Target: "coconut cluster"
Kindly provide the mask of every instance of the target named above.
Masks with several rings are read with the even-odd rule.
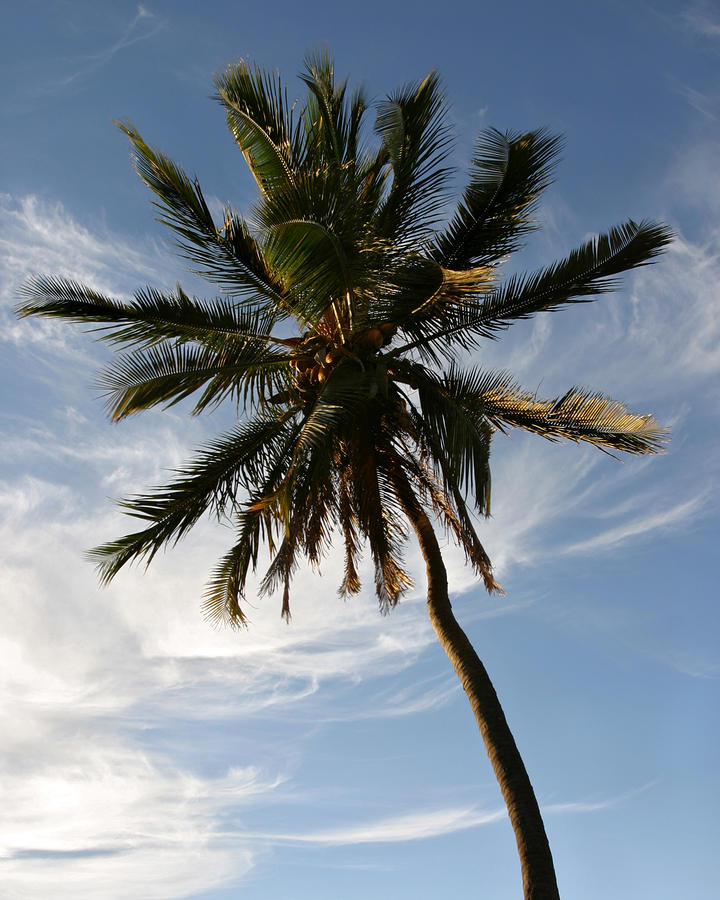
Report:
[[[357,333],[345,342],[340,342],[335,334],[331,337],[314,330],[307,332],[303,337],[289,340],[295,353],[289,364],[294,372],[295,385],[301,393],[315,393],[317,387],[325,382],[335,367],[345,360],[353,360],[361,366],[384,346],[390,343],[397,329],[393,323],[382,323]]]

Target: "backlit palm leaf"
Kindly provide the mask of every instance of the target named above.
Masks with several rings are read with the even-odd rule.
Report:
[[[173,294],[160,292],[150,287],[137,291],[131,303],[102,295],[84,285],[55,276],[35,276],[27,281],[21,290],[26,302],[17,310],[21,316],[37,315],[65,319],[83,324],[97,323],[92,328],[100,332],[100,338],[110,343],[145,346],[172,338],[209,344],[237,340],[262,340],[275,323],[275,317],[229,303],[225,299],[205,300],[188,296],[179,285]]]
[[[269,351],[264,341],[247,341],[237,345],[228,343],[219,348],[207,348],[187,343],[165,343],[119,356],[100,376],[98,384],[107,397],[107,407],[114,421],[157,405],[172,406],[204,387],[203,393],[195,404],[195,414],[229,396],[240,402],[247,395],[267,395],[287,385],[287,355]]]
[[[450,268],[463,269],[476,265],[487,265],[519,248],[520,237],[533,228],[532,217],[539,195],[549,182],[552,167],[560,148],[560,140],[542,130],[522,134],[504,133],[490,128],[479,139],[472,162],[470,182],[447,229],[435,239],[432,254],[437,261]]]
[[[456,322],[444,327],[428,327],[422,337],[399,348],[396,352],[405,352],[421,344],[435,341],[454,342],[466,349],[475,346],[478,339],[492,337],[515,320],[527,318],[541,311],[555,310],[568,303],[589,302],[601,294],[617,289],[619,274],[651,263],[672,239],[672,233],[666,226],[650,222],[637,223],[630,221],[590,240],[575,250],[565,259],[535,273],[511,276],[502,286],[477,303],[459,311]]]
[[[251,67],[242,61],[216,76],[215,83],[219,99],[226,111],[228,124],[261,190],[266,193],[275,190],[285,191],[292,188],[298,155],[302,153],[300,132],[293,127],[292,110],[280,77],[271,75],[257,66]]]

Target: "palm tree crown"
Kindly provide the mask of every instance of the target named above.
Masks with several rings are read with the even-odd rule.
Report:
[[[626,221],[542,270],[500,281],[500,264],[533,227],[532,215],[559,151],[559,140],[541,129],[520,134],[486,130],[477,141],[465,191],[445,224],[451,141],[437,75],[401,88],[378,105],[373,137],[365,126],[369,110],[363,93],[336,81],[327,55],[310,57],[301,78],[308,91],[303,105],[291,104],[280,79],[242,61],[216,77],[217,96],[260,192],[247,219],[228,206],[216,221],[196,180],[145,141],[129,122],[120,125],[132,144],[136,167],[192,267],[219,286],[223,296],[210,300],[145,288],[130,301],[112,299],[69,280],[39,275],[25,285],[20,315],[55,316],[98,327],[103,339],[124,350],[100,377],[113,420],[194,395],[196,414],[229,398],[239,406],[238,425],[200,451],[168,484],[122,502],[125,511],[144,522],[142,529],[92,550],[105,581],[132,559],[150,560],[165,545],[181,538],[206,511],[235,519],[236,541],[216,567],[207,588],[206,608],[213,618],[244,624],[243,591],[264,544],[272,556],[260,589],[283,588],[283,615],[289,617],[289,585],[300,557],[319,563],[334,532],[343,535],[346,562],[341,594],[360,590],[356,561],[363,544],[370,547],[380,607],[389,610],[410,583],[401,555],[406,515],[421,509],[441,520],[491,591],[498,589],[469,510],[490,511],[489,447],[493,431],[516,426],[550,438],[589,442],[604,449],[641,453],[658,451],[664,436],[651,417],[635,415],[603,395],[576,388],[548,400],[521,389],[508,374],[461,366],[461,358],[485,339],[494,339],[514,320],[590,299],[615,287],[618,274],[651,261],[671,239],[668,229],[656,223]]]

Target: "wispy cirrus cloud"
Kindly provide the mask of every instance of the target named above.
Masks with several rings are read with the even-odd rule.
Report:
[[[149,40],[165,27],[165,22],[145,6],[139,3],[133,17],[123,30],[118,38],[111,43],[92,52],[78,54],[77,56],[59,59],[55,61],[56,73],[52,79],[36,86],[35,91],[37,95],[51,95],[59,93],[72,85],[81,83],[104,67],[121,51],[141,41]]]
[[[696,519],[703,507],[705,500],[704,496],[697,496],[670,507],[625,520],[623,523],[594,535],[589,539],[569,544],[561,550],[565,554],[590,554],[611,549],[625,543],[631,538],[648,536],[656,532],[678,527]]]
[[[624,805],[652,789],[658,784],[658,780],[653,780],[643,785],[615,796],[598,800],[589,800],[557,802],[542,804],[541,808],[544,814],[581,814],[605,811],[620,806]]]
[[[716,8],[707,2],[701,2],[693,4],[681,12],[680,17],[685,27],[690,31],[705,37],[713,39],[720,38],[720,17],[718,17]]]
[[[225,809],[245,805],[274,790],[274,782],[266,782],[254,768],[232,769],[218,778],[201,777],[151,753],[103,737],[75,734],[69,728],[47,756],[38,753],[34,766],[20,777],[6,765],[0,776],[0,785],[5,799],[0,815],[0,878],[8,897],[35,898],[52,894],[60,879],[64,895],[80,900],[103,896],[130,900],[140,895],[150,898],[184,897],[244,875],[253,865],[257,853],[239,836],[220,836]]]
[[[685,99],[689,105],[704,117],[709,120],[716,120],[717,116],[716,112],[718,105],[716,94],[705,91],[701,91],[688,85],[682,84],[678,84],[675,89],[677,93]]]
[[[282,834],[259,834],[254,837],[278,843],[296,843],[329,846],[355,845],[370,843],[392,843],[426,839],[502,820],[507,816],[505,807],[484,811],[471,807],[463,807],[424,811],[417,811],[368,823],[313,832],[302,832]]]
[[[428,810],[415,810],[401,815],[383,818],[370,822],[315,831],[287,833],[261,833],[253,836],[257,839],[277,843],[290,843],[320,845],[326,847],[375,843],[394,843],[428,839],[490,824],[507,819],[507,812],[504,806],[491,809],[482,809],[475,806],[459,806]],[[599,800],[558,802],[541,805],[542,813],[551,815],[584,814],[604,811],[624,804],[654,787],[656,782],[650,783],[619,795]]]
[[[17,197],[0,193],[0,216],[3,222],[0,237],[0,257],[3,263],[0,285],[0,299],[7,315],[10,305],[18,302],[17,288],[29,274],[44,273],[63,276],[82,283],[89,283],[98,291],[128,291],[147,280],[166,282],[179,272],[178,265],[165,248],[145,237],[135,238],[115,233],[103,223],[82,224],[58,201],[52,201],[30,194]]]

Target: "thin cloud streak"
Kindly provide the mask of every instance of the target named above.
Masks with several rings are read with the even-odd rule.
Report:
[[[415,811],[366,823],[308,832],[286,833],[253,833],[252,838],[273,843],[312,844],[328,847],[374,843],[394,843],[429,839],[501,821],[508,817],[505,807],[487,810],[470,807],[452,807],[442,809]],[[579,801],[545,804],[541,806],[542,812],[550,814],[587,814],[606,810],[628,802],[656,785],[656,780],[641,787],[614,797],[598,801]]]
[[[678,84],[675,91],[686,100],[690,106],[706,118],[714,121],[717,117],[713,109],[717,104],[715,98],[688,85]]]
[[[587,540],[574,543],[564,548],[562,552],[567,555],[578,554],[591,554],[599,551],[608,550],[624,542],[629,538],[645,536],[696,519],[705,504],[704,497],[698,496],[667,509],[629,521],[600,533]]]
[[[46,94],[54,94],[74,83],[82,80],[95,73],[110,62],[120,51],[141,41],[149,40],[165,27],[165,23],[142,5],[138,5],[136,14],[117,41],[100,51],[82,56],[73,61],[78,67],[75,71],[45,84],[38,92]],[[141,31],[138,27],[143,21],[149,24],[154,22],[148,30]]]
[[[688,30],[712,39],[716,38],[720,38],[720,20],[710,14],[707,3],[697,3],[681,13],[681,18],[683,23]]]
[[[503,807],[483,812],[472,807],[463,807],[410,813],[359,825],[342,827],[315,832],[278,834],[255,834],[255,838],[276,843],[315,844],[329,847],[373,843],[393,843],[427,839],[495,822],[506,818],[507,814]]]
[[[540,807],[543,813],[552,814],[578,813],[579,814],[603,811],[614,808],[636,798],[657,786],[659,780],[653,780],[644,785],[608,799],[597,801],[578,801],[544,804]]]

